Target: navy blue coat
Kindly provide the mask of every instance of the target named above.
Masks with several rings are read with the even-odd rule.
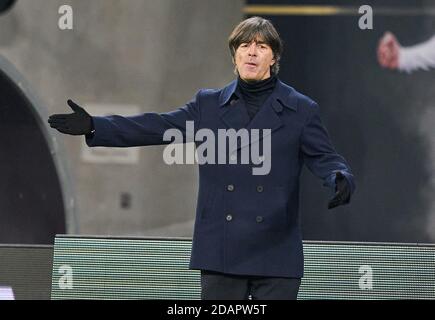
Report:
[[[271,129],[271,169],[268,175],[252,175],[253,164],[203,164],[199,166],[199,187],[190,266],[193,269],[206,269],[230,274],[290,277],[303,277],[303,252],[299,210],[299,178],[304,163],[313,174],[322,179],[325,186],[335,189],[335,173],[339,171],[343,173],[350,184],[353,193],[355,186],[352,173],[344,158],[337,154],[321,121],[317,103],[278,80],[274,90],[251,122],[245,107],[243,99],[237,91],[237,80],[218,90],[204,89],[199,91],[191,102],[178,109],[167,113],[148,113],[127,117],[117,116],[93,117],[95,132],[93,137],[87,137],[86,141],[89,146],[123,147],[168,144],[162,137],[167,129],[178,129],[185,133],[187,121],[194,121],[195,131],[206,127],[216,133],[218,129]],[[235,148],[239,158],[242,148],[250,147],[239,143]]]

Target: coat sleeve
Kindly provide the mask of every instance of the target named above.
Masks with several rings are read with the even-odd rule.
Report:
[[[336,172],[340,172],[345,176],[351,187],[351,193],[353,193],[355,189],[354,177],[349,166],[344,158],[336,152],[336,151],[330,140],[328,132],[321,122],[319,106],[314,101],[310,108],[310,115],[303,129],[301,136],[301,151],[303,156],[304,162],[312,173],[324,181],[323,185],[335,189],[335,176]]]
[[[86,136],[86,142],[88,146],[93,147],[97,146],[114,147],[131,147],[151,145],[162,145],[171,143],[171,141],[165,141],[163,138],[166,131],[170,129],[178,129],[182,134],[184,143],[190,136],[190,127],[186,127],[186,122],[190,121],[191,128],[197,127],[200,120],[199,98],[201,91],[199,91],[193,99],[185,105],[173,111],[166,113],[146,113],[133,116],[126,116],[114,115],[102,117],[97,115],[92,117],[95,131],[91,134]]]

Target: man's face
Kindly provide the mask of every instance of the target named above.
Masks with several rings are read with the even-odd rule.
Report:
[[[270,77],[270,68],[275,62],[275,61],[271,47],[262,41],[262,39],[258,37],[250,43],[241,43],[235,53],[235,62],[238,73],[241,79],[247,81],[257,81],[266,79]]]

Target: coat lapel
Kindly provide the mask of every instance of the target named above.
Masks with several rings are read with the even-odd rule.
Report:
[[[274,107],[276,103],[279,104],[274,94],[272,93],[263,105],[255,116],[247,126],[248,132],[251,133],[253,129],[258,129],[260,134],[252,136],[250,133],[250,138],[248,142],[242,143],[239,148],[242,148],[261,140],[265,137],[269,136],[273,132],[283,126],[283,123],[278,113]]]
[[[246,109],[243,99],[239,98],[233,98],[229,103],[229,105],[223,108],[221,108],[219,113],[220,117],[227,127],[235,129],[236,131],[242,128],[246,128],[250,120],[249,116]]]
[[[237,79],[225,87],[220,97],[220,104],[221,108],[219,114],[222,120],[228,128],[232,128],[237,131],[243,128],[247,129],[249,133],[249,141],[238,141],[236,146],[230,148],[230,154],[238,149],[243,148],[259,141],[281,128],[284,124],[280,116],[284,106],[295,111],[297,110],[297,99],[294,95],[294,89],[284,84],[278,79],[275,89],[251,121],[249,117],[243,99],[237,98],[234,94],[237,84]],[[259,134],[252,138],[251,129],[259,129]],[[271,129],[266,132],[262,131],[266,129]]]

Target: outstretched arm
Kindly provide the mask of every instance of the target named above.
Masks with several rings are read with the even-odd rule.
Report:
[[[380,39],[377,51],[378,61],[381,66],[388,69],[403,71],[409,73],[419,70],[428,70],[431,68],[435,68],[435,36],[423,43],[408,47],[402,47],[395,36],[395,35],[390,32],[386,32],[382,38]]]
[[[49,120],[50,126],[65,134],[78,135],[85,135],[88,146],[127,147],[168,144],[172,141],[165,141],[163,138],[166,131],[170,129],[179,129],[186,141],[186,122],[191,120],[194,124],[200,122],[199,97],[199,92],[194,99],[182,107],[167,113],[145,113],[133,116],[125,116],[115,115],[102,117],[100,116],[91,116],[82,108],[69,100],[68,103],[75,112],[71,114],[60,114],[50,116]]]

